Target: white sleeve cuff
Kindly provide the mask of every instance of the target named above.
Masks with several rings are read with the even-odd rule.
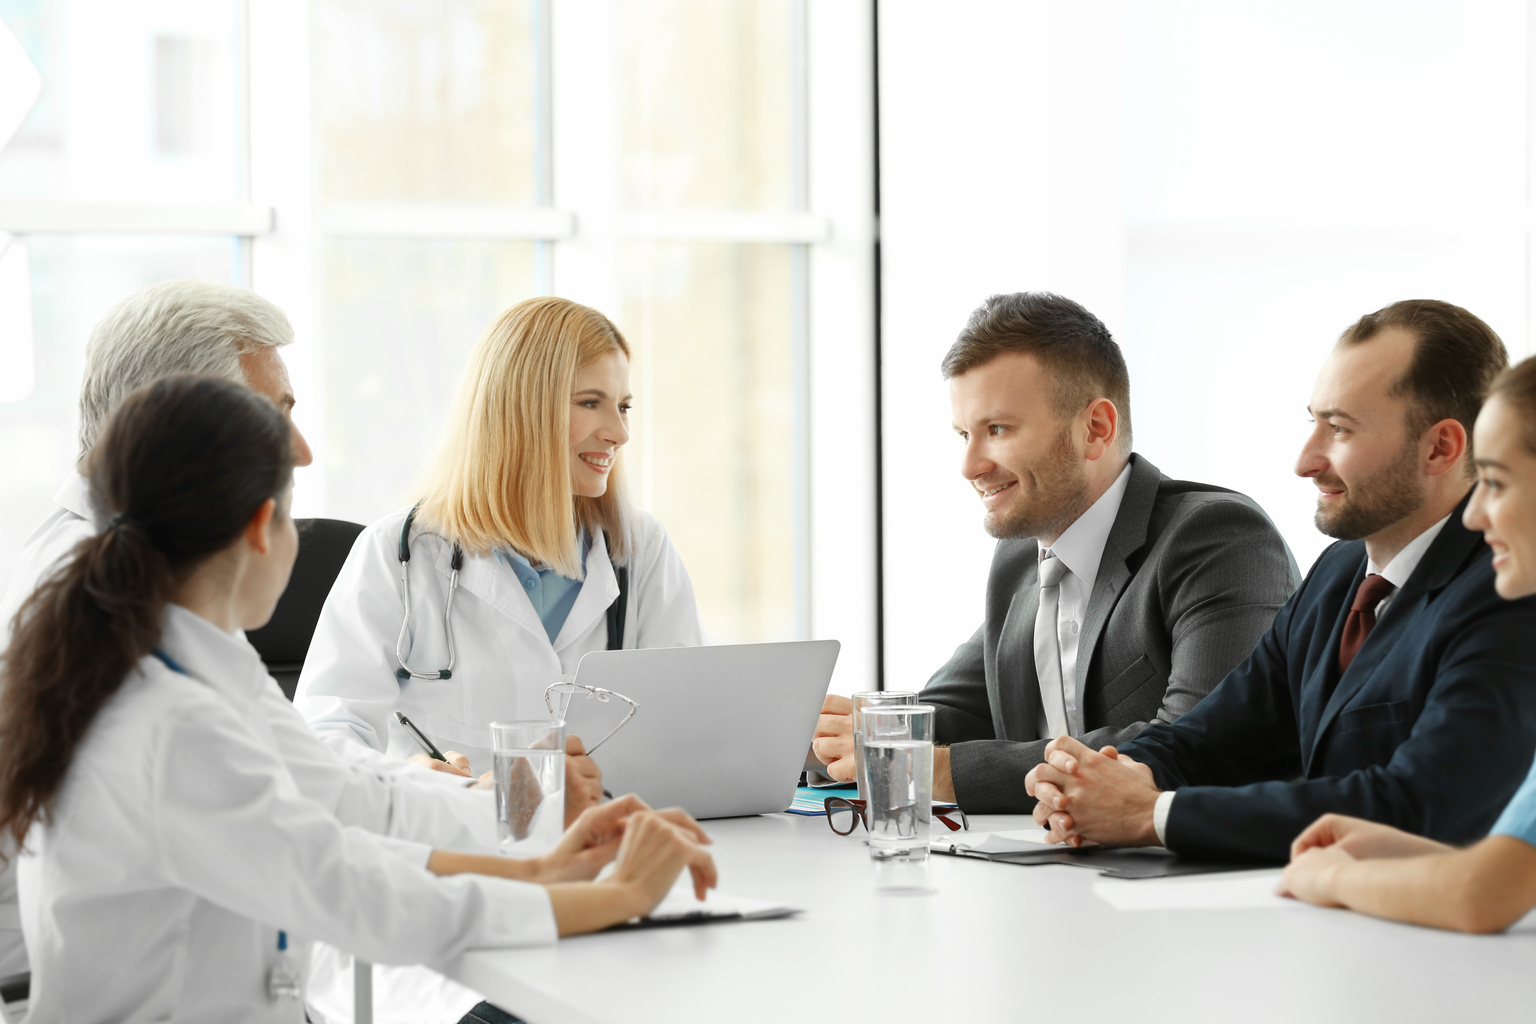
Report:
[[[559,937],[550,896],[543,885],[487,876],[471,875],[458,875],[446,880],[479,888],[486,898],[485,913],[479,935],[468,948],[487,948],[553,945]]]
[[[1153,814],[1153,822],[1155,831],[1159,844],[1166,846],[1166,828],[1171,806],[1175,795],[1175,791],[1169,790],[1160,793],[1155,804]]]

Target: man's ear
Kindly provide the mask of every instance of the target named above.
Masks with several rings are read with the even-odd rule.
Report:
[[[276,498],[269,498],[254,512],[245,529],[244,535],[247,542],[258,554],[267,555],[271,545],[271,525],[275,515],[276,505]]]
[[[1116,446],[1118,438],[1118,411],[1112,401],[1102,397],[1096,399],[1088,405],[1084,413],[1086,440],[1085,456],[1089,461],[1097,461]]]
[[[1432,425],[1421,436],[1421,441],[1428,446],[1426,470],[1432,476],[1438,476],[1463,466],[1463,460],[1469,453],[1469,438],[1465,427],[1455,418],[1446,418]]]

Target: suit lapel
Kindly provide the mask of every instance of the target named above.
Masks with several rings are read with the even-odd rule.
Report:
[[[1367,566],[1366,556],[1362,547],[1359,563],[1344,593],[1342,603],[1336,614],[1321,660],[1312,667],[1301,689],[1298,728],[1301,749],[1308,752],[1304,767],[1309,767],[1318,741],[1328,723],[1337,712],[1338,706],[1335,701],[1341,689],[1338,656],[1343,630],[1355,592],[1364,578]],[[1354,679],[1364,678],[1362,674],[1355,674]]]
[[[1162,476],[1157,467],[1134,453],[1131,457],[1131,475],[1103,552],[1079,640],[1075,682],[1077,720],[1070,723],[1074,733],[1084,732],[1082,719],[1088,675],[1096,648],[1111,612],[1132,575],[1125,559],[1145,543],[1149,522]]]
[[[1481,541],[1480,535],[1467,529],[1460,520],[1470,493],[1451,515],[1408,580],[1397,594],[1360,649],[1350,666],[1327,696],[1309,752],[1308,765],[1329,726],[1390,654],[1397,639],[1413,627],[1418,615],[1459,573]],[[1323,667],[1336,675],[1339,640],[1355,590],[1364,577],[1365,569],[1363,565],[1355,576],[1334,629]],[[1303,713],[1309,704],[1304,693]]]
[[[1003,624],[998,650],[996,706],[999,710],[997,725],[999,739],[1024,740],[1036,738],[1040,705],[1039,682],[1033,654],[1033,636],[1039,604],[1038,567],[1030,563],[1020,577],[1020,584],[1011,601]]]

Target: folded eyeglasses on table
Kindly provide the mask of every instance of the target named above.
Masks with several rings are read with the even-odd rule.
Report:
[[[828,797],[823,802],[829,826],[838,835],[850,835],[857,824],[862,824],[868,832],[869,826],[867,801],[842,797]],[[955,804],[936,804],[933,808],[933,816],[943,823],[950,831],[969,830],[968,816]],[[953,815],[959,815],[959,823],[953,820]]]

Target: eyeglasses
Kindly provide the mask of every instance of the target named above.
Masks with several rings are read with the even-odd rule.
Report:
[[[546,707],[552,717],[564,717],[571,695],[578,693],[605,703],[614,698],[629,704],[629,711],[606,735],[586,749],[586,755],[592,754],[630,720],[638,709],[638,704],[631,699],[615,691],[583,684],[558,682],[547,687],[544,693]],[[565,696],[561,703],[561,710],[557,713],[551,698],[557,694]]]
[[[838,835],[850,835],[857,824],[862,824],[867,831],[869,827],[867,803],[863,800],[838,797],[829,797],[823,800],[829,826]],[[933,804],[933,815],[951,831],[969,830],[968,816],[955,804]],[[959,815],[959,824],[953,820],[952,815]]]

